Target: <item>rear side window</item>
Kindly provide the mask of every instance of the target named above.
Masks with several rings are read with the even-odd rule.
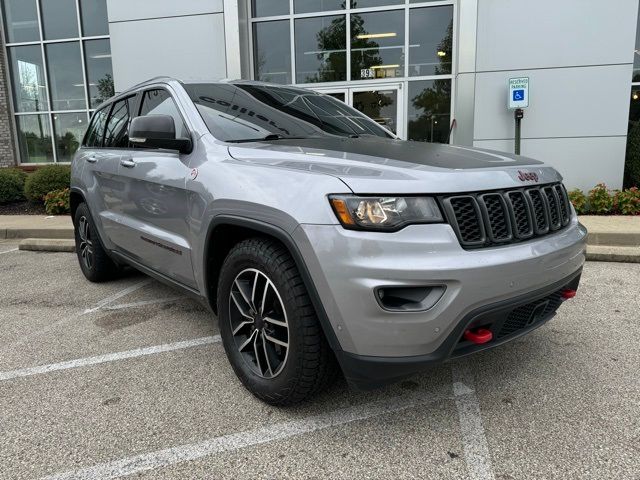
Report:
[[[126,148],[129,146],[128,131],[130,116],[132,110],[135,97],[132,96],[115,103],[112,110],[106,125],[104,143],[104,147],[115,148]]]
[[[85,136],[84,146],[89,147],[102,147],[102,145],[104,134],[107,117],[110,105],[95,112],[93,116],[89,127]]]
[[[163,89],[155,89],[146,91],[143,96],[140,112],[140,116],[153,115],[171,115],[174,119],[177,138],[189,138],[188,131],[175,102],[169,93]]]

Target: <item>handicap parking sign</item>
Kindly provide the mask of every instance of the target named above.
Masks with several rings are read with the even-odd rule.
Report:
[[[529,77],[520,77],[518,78],[513,78],[509,79],[508,88],[509,86],[508,108],[510,109],[525,108],[529,106]]]

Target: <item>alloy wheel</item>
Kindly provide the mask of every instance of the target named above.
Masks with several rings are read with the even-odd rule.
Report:
[[[79,251],[83,262],[86,268],[90,270],[92,269],[94,262],[94,258],[93,244],[91,238],[91,232],[88,220],[85,216],[82,216],[78,223],[78,231],[80,239]]]
[[[289,346],[289,330],[286,312],[280,294],[271,280],[263,273],[256,269],[250,268],[244,270],[237,275],[231,287],[229,303],[229,315],[231,330],[236,347],[247,364],[254,373],[264,378],[273,378],[281,372],[287,361]]]

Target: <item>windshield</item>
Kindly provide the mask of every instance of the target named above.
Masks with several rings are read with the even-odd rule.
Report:
[[[266,85],[244,84],[210,84],[188,84],[184,86],[212,134],[220,140],[232,142],[250,140],[322,137],[328,135],[354,137],[362,135],[372,135],[388,138],[394,138],[391,134],[365,115],[334,98],[303,89]]]

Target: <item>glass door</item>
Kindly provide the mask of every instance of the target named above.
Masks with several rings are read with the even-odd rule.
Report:
[[[403,117],[402,107],[403,105],[400,84],[385,86],[375,86],[350,89],[350,105],[371,118],[377,123],[402,138],[404,138]]]
[[[402,138],[406,138],[404,130],[403,113],[404,100],[403,101],[401,84],[391,84],[387,85],[375,85],[361,87],[343,88],[319,88],[313,89],[319,92],[331,96],[348,104],[371,118],[380,125]]]

